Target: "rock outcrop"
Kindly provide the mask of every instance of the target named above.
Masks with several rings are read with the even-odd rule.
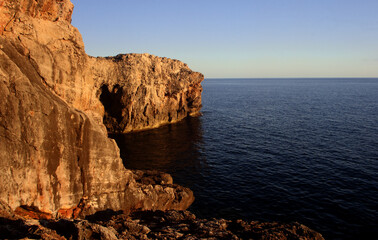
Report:
[[[99,98],[104,106],[104,123],[110,133],[121,133],[144,129],[157,127],[163,124],[175,122],[181,120],[189,115],[196,115],[199,111],[201,107],[201,96],[202,88],[200,84],[203,79],[203,75],[197,72],[191,71],[186,64],[179,61],[166,58],[162,58],[146,54],[127,54],[114,57],[104,58],[97,58],[93,66],[92,72],[96,73],[94,78],[97,83],[102,83],[96,87],[101,90]],[[103,68],[103,66],[109,65],[110,60],[114,66]]]
[[[0,199],[14,209],[36,208],[46,216],[74,217],[105,209],[144,210],[186,209],[194,200],[193,194],[189,189],[175,185],[170,181],[157,181],[150,183],[141,180],[141,176],[124,168],[116,143],[106,135],[110,132],[125,132],[154,127],[179,120],[189,115],[198,112],[201,106],[201,89],[202,74],[191,71],[186,65],[176,60],[161,58],[146,54],[131,54],[105,58],[95,58],[86,55],[80,32],[70,24],[73,5],[69,0],[6,0],[0,3]],[[156,175],[152,179],[161,179],[161,173],[148,173]]]
[[[160,125],[178,121],[189,115],[194,115],[198,113],[201,107],[201,82],[204,76],[200,73],[191,71],[187,65],[177,60],[162,58],[147,54],[128,54],[105,58],[96,58],[87,56],[84,49],[84,45],[80,33],[70,23],[73,6],[69,0],[34,0],[13,1],[7,0],[2,3],[0,14],[2,38],[13,39],[19,44],[23,54],[28,57],[45,84],[52,92],[60,97],[70,106],[91,116],[100,123],[104,122],[110,132],[122,133],[156,127]]]
[[[241,220],[209,219],[198,219],[195,215],[188,211],[179,211],[171,210],[163,212],[161,211],[140,211],[130,214],[126,214],[110,210],[98,212],[83,219],[72,220],[58,219],[37,220],[29,219],[16,215],[0,202],[0,238],[14,239],[27,238],[60,239],[283,239],[288,239],[295,240],[306,239],[323,240],[322,235],[314,231],[299,223],[266,223],[254,221],[248,222]]]
[[[0,2],[0,238],[87,239],[175,239],[221,238],[228,239],[250,238],[273,239],[322,239],[321,235],[297,223],[284,225],[275,223],[265,224],[254,222],[197,219],[192,213],[185,211],[195,199],[190,189],[174,184],[169,174],[152,171],[128,170],[124,168],[116,142],[108,137],[108,133],[122,133],[150,128],[178,121],[190,115],[198,114],[201,107],[201,96],[203,75],[190,70],[187,65],[179,61],[145,54],[128,54],[105,58],[95,58],[86,55],[80,32],[70,24],[73,5],[69,0],[5,0]]]

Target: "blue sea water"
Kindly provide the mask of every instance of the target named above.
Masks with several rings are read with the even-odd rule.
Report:
[[[179,123],[148,131],[114,136],[121,150],[121,155],[127,168],[142,169],[158,169],[172,174],[175,182],[188,187],[194,191],[196,200],[190,209],[198,216],[206,218],[219,217],[230,219],[236,219],[291,222],[298,221],[320,232],[327,239],[378,239],[378,79],[205,79],[204,84],[202,117],[189,118]]]

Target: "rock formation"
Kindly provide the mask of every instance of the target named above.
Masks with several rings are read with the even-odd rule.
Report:
[[[201,96],[202,88],[200,84],[204,75],[190,70],[187,65],[177,60],[162,58],[146,54],[128,54],[105,58],[98,58],[90,57],[85,54],[83,42],[79,31],[70,24],[73,5],[69,0],[44,0],[34,1],[30,0],[16,1],[7,0],[2,3],[0,15],[0,31],[3,37],[16,40],[23,52],[34,64],[35,69],[49,89],[73,107],[104,122],[110,132],[126,132],[156,127],[163,124],[178,121],[189,115],[194,115],[198,113],[201,107]]]
[[[105,109],[104,118],[104,122],[109,132],[116,133],[121,133],[149,128],[157,127],[163,124],[175,122],[181,120],[189,115],[194,115],[198,113],[201,107],[201,96],[202,88],[200,83],[203,79],[203,75],[197,72],[192,71],[183,63],[179,61],[166,58],[162,58],[146,54],[127,54],[114,57],[104,58],[97,58],[94,64],[92,70],[95,74],[94,78],[97,83],[102,83],[96,87],[101,90],[99,93],[99,98]],[[102,67],[109,65],[109,60],[114,64],[110,67]]]
[[[179,211],[171,210],[163,212],[161,211],[140,211],[129,214],[124,214],[120,211],[107,210],[88,216],[84,219],[71,220],[59,219],[35,220],[22,217],[15,214],[5,205],[0,202],[0,238],[13,239],[29,238],[38,239],[138,239],[250,239],[280,239],[301,240],[305,239],[324,240],[322,235],[297,222],[284,224],[275,222],[271,223],[264,223],[256,221],[247,222],[242,220],[208,219],[198,219],[195,215],[188,211]]]
[[[172,177],[168,174],[152,171],[128,170],[124,168],[116,142],[108,137],[108,133],[122,133],[156,127],[180,120],[190,115],[198,114],[201,107],[201,96],[203,75],[190,70],[187,65],[179,61],[145,54],[129,54],[103,58],[86,56],[80,32],[70,24],[73,5],[69,0],[2,0],[0,4],[0,238],[87,239],[95,238],[112,239],[122,238],[126,239],[219,238],[233,239],[259,237],[267,239],[281,237],[322,239],[320,235],[299,224],[280,225],[221,220],[200,220],[189,212],[175,211],[187,209],[195,199],[190,189],[173,184]]]
[[[145,184],[132,171],[124,169],[116,143],[107,137],[108,132],[125,132],[154,127],[179,120],[189,115],[198,112],[201,106],[201,89],[202,74],[193,72],[184,64],[178,61],[144,54],[121,55],[111,58],[95,58],[86,55],[80,32],[70,24],[73,5],[69,0],[5,0],[0,3],[0,161],[0,199],[9,205],[12,209],[34,207],[47,214],[73,216],[83,211],[88,213],[109,208],[129,211],[135,209],[186,209],[194,200],[193,193],[188,189],[165,181]],[[153,173],[157,179],[161,173]],[[77,206],[85,204],[84,210]]]

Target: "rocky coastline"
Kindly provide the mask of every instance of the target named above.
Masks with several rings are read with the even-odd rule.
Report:
[[[101,211],[81,219],[34,219],[29,216],[23,216],[15,215],[10,208],[6,207],[0,201],[0,237],[10,239],[105,239],[111,240],[116,239],[320,239],[324,239],[320,234],[299,223],[291,223],[287,224],[279,223],[264,223],[255,221],[247,222],[242,220],[208,219],[199,219],[192,213],[188,211],[178,211],[174,210],[162,211],[137,211],[130,214],[126,214],[122,211],[115,211],[111,210]]]
[[[81,34],[71,23],[73,4],[68,0],[5,0],[0,3],[0,202],[0,238],[87,239],[150,239],[194,239],[201,238],[246,239],[250,238],[265,239],[322,239],[321,235],[298,223],[288,224],[199,219],[186,210],[194,200],[194,194],[190,189],[174,184],[170,174],[157,172],[125,169],[115,141],[107,137],[109,133],[124,133],[152,128],[179,121],[200,112],[203,75],[193,71],[185,64],[177,60],[145,54],[125,54],[104,58],[87,56]]]

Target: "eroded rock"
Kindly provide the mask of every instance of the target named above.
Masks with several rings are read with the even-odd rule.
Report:
[[[129,214],[125,214],[121,211],[106,210],[86,217],[86,219],[68,220],[57,219],[43,220],[31,222],[16,215],[12,220],[0,217],[0,221],[3,219],[7,228],[12,230],[12,232],[0,232],[0,238],[5,238],[10,236],[14,238],[25,237],[52,239],[151,239],[260,239],[323,240],[322,235],[307,227],[298,223],[277,223],[279,222],[268,223],[252,221],[217,219],[199,219],[192,213],[188,211],[177,211],[173,210],[165,211],[140,211]]]
[[[0,199],[0,238],[87,239],[93,238],[112,239],[196,239],[200,238],[215,239],[221,238],[228,239],[253,238],[262,239],[322,239],[321,235],[299,224],[260,223],[217,219],[197,219],[192,213],[185,211],[138,211],[143,210],[184,210],[194,201],[192,190],[174,184],[170,175],[152,171],[131,171],[124,168],[115,142],[107,137],[108,132],[126,132],[145,129],[180,120],[186,116],[198,113],[201,106],[201,89],[202,74],[191,71],[185,64],[175,60],[144,54],[129,54],[106,58],[94,58],[86,55],[80,32],[70,24],[72,5],[69,0],[6,0],[0,2]]]
[[[191,71],[186,65],[178,61],[144,54],[121,55],[113,58],[94,58],[86,55],[82,38],[77,29],[70,24],[73,5],[69,0],[6,0],[0,2],[0,181],[0,199],[9,204],[13,210],[17,208],[26,214],[28,210],[36,208],[44,216],[55,216],[59,213],[61,217],[73,218],[107,209],[121,209],[128,211],[139,209],[186,209],[194,199],[192,191],[162,180],[160,185],[145,181],[136,180],[133,172],[124,168],[116,143],[107,136],[109,132],[124,132],[148,128],[179,120],[199,111],[202,75]],[[86,206],[79,206],[84,198]],[[109,100],[116,108],[109,107]]]
[[[162,58],[147,54],[127,54],[106,58],[96,58],[94,70],[96,82],[101,83],[100,90],[100,100],[104,106],[104,123],[110,133],[122,133],[156,127],[164,124],[176,122],[188,116],[198,114],[201,107],[201,98],[202,88],[200,83],[203,79],[203,75],[197,72],[191,71],[186,64],[179,61],[166,58]],[[104,68],[111,63],[114,66]]]
[[[0,9],[0,27],[3,36],[20,43],[20,49],[30,60],[46,86],[71,106],[84,112],[95,119],[100,123],[104,122],[109,132],[116,133],[121,133],[157,127],[161,125],[178,121],[189,115],[197,115],[201,107],[201,96],[203,75],[197,72],[193,72],[187,65],[177,60],[158,57],[147,54],[124,54],[113,57],[101,58],[90,57],[86,55],[82,38],[77,29],[70,24],[72,5],[69,0],[48,0],[40,1],[29,0],[17,1],[5,0]]]

